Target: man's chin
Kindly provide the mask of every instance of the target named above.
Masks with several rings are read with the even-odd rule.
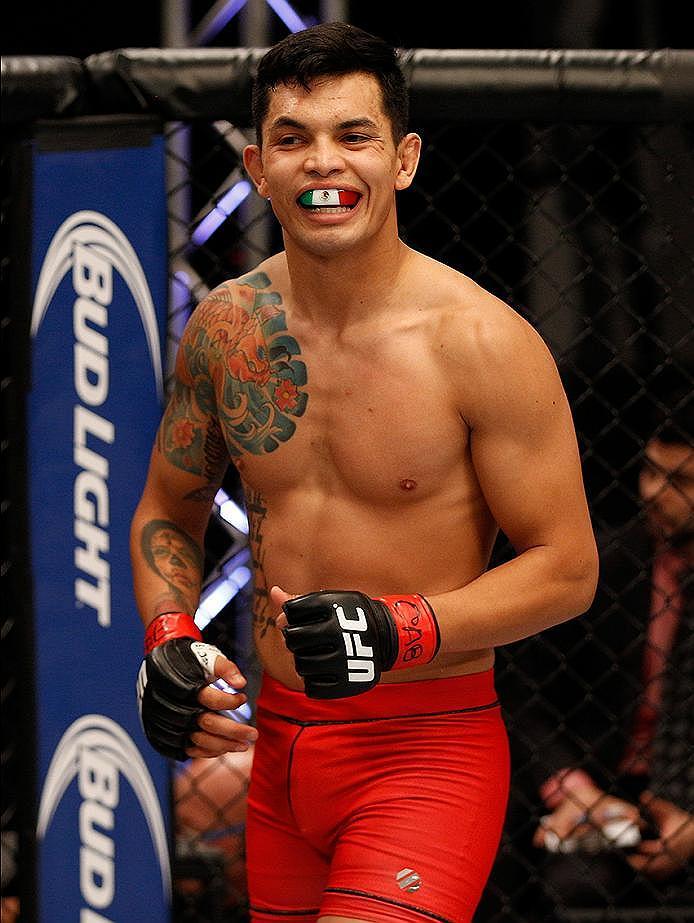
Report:
[[[301,232],[288,234],[287,236],[298,250],[322,258],[328,258],[356,252],[367,241],[343,225],[337,225],[331,226],[326,224],[322,227],[314,229],[306,233]]]

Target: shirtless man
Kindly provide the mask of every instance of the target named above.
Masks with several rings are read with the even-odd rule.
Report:
[[[552,357],[538,336],[515,312],[461,274],[408,248],[398,237],[395,198],[413,182],[422,141],[406,129],[407,91],[393,50],[377,38],[335,22],[288,37],[268,52],[260,65],[253,99],[258,143],[244,150],[245,167],[283,227],[285,250],[260,264],[250,275],[221,285],[193,312],[178,354],[175,391],[164,415],[132,533],[136,598],[148,631],[139,687],[142,720],[151,743],[168,756],[214,756],[256,744],[247,823],[248,874],[253,920],[334,923],[471,920],[500,839],[508,787],[507,742],[493,686],[493,649],[574,617],[589,607],[596,585],[597,561],[570,412]],[[230,459],[241,474],[249,512],[255,576],[254,632],[265,676],[257,707],[257,730],[216,713],[244,700],[206,685],[218,676],[237,689],[245,684],[235,665],[201,640],[192,620],[198,597],[161,580],[143,544],[154,520],[176,532],[199,554],[213,497]],[[518,551],[511,562],[487,571],[492,544],[501,528]]]

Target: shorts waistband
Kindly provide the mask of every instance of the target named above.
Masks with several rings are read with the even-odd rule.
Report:
[[[259,709],[265,709],[278,715],[303,722],[339,722],[428,715],[489,708],[498,704],[494,683],[494,669],[465,675],[400,683],[381,683],[366,692],[354,697],[328,700],[310,699],[305,693],[292,690],[265,673],[257,703]]]

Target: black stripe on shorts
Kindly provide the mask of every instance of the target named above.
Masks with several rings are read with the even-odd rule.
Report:
[[[387,904],[409,910],[420,914],[427,919],[438,921],[438,923],[454,923],[454,921],[435,913],[411,904],[354,889],[349,889],[334,887],[326,887],[324,893],[330,893],[343,894],[367,898],[371,900]]]
[[[499,706],[499,700],[497,699],[491,702],[481,705],[443,711],[374,717],[370,717],[351,719],[342,719],[330,720],[326,719],[316,720],[305,720],[275,712],[263,705],[258,706],[258,711],[265,711],[278,719],[298,726],[305,727],[359,724],[397,720],[405,718],[433,718],[485,711]]]

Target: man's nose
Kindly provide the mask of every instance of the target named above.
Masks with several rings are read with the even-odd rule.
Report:
[[[344,158],[338,146],[328,140],[316,139],[307,150],[304,167],[306,172],[326,176],[345,170]]]

